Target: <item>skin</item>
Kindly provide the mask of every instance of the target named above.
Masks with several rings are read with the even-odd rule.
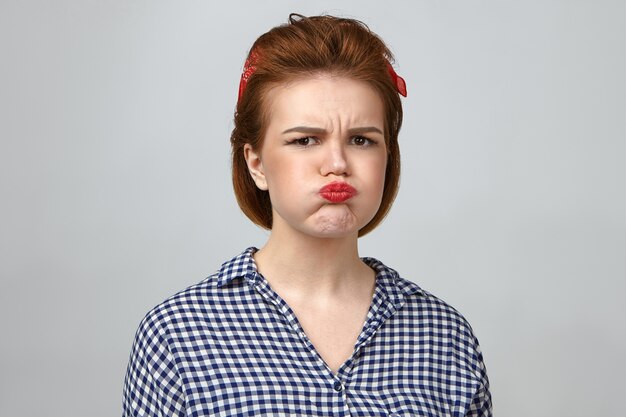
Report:
[[[379,208],[383,192],[387,154],[384,136],[384,112],[382,100],[370,86],[361,81],[325,74],[276,87],[270,91],[266,104],[270,107],[270,119],[260,150],[247,145],[244,153],[250,174],[259,188],[269,192],[273,210],[273,224],[269,240],[254,256],[258,268],[273,288],[293,310],[308,337],[331,370],[336,371],[349,356],[363,325],[373,295],[375,280],[374,272],[360,260],[358,252],[358,230],[371,220]],[[340,203],[331,203],[320,196],[319,191],[324,185],[337,181],[346,182],[356,189],[355,197]]]

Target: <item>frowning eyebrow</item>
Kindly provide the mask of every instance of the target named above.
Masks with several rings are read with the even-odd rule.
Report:
[[[295,132],[309,134],[326,134],[327,132],[325,129],[321,128],[305,126],[295,126],[297,127],[290,128],[282,132],[283,134]],[[378,133],[382,135],[383,133],[379,128],[372,126],[366,127],[359,127],[348,129],[348,133],[351,135],[357,134],[372,133]]]

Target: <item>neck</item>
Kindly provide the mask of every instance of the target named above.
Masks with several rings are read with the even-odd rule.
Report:
[[[297,296],[316,297],[334,297],[349,293],[373,279],[373,271],[361,261],[358,254],[357,235],[338,238],[319,238],[301,234],[297,232],[283,233],[277,230],[273,230],[266,244],[254,256],[260,273],[262,273],[274,289]]]

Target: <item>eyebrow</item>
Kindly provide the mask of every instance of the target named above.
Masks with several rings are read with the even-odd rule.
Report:
[[[301,133],[314,134],[323,134],[327,131],[322,128],[313,127],[305,126],[295,126],[297,127],[290,128],[282,132],[283,134],[295,132]],[[348,133],[352,135],[362,133],[378,133],[382,135],[383,133],[379,128],[372,126],[367,126],[365,127],[359,127],[348,129]]]

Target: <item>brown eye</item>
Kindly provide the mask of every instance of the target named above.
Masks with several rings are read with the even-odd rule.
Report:
[[[319,139],[318,139],[314,137],[306,136],[308,137],[303,137],[291,140],[286,143],[289,145],[293,145],[301,147],[309,147],[319,143]]]
[[[356,136],[352,138],[352,143],[357,146],[363,147],[373,145],[375,142],[365,137],[361,136]]]

